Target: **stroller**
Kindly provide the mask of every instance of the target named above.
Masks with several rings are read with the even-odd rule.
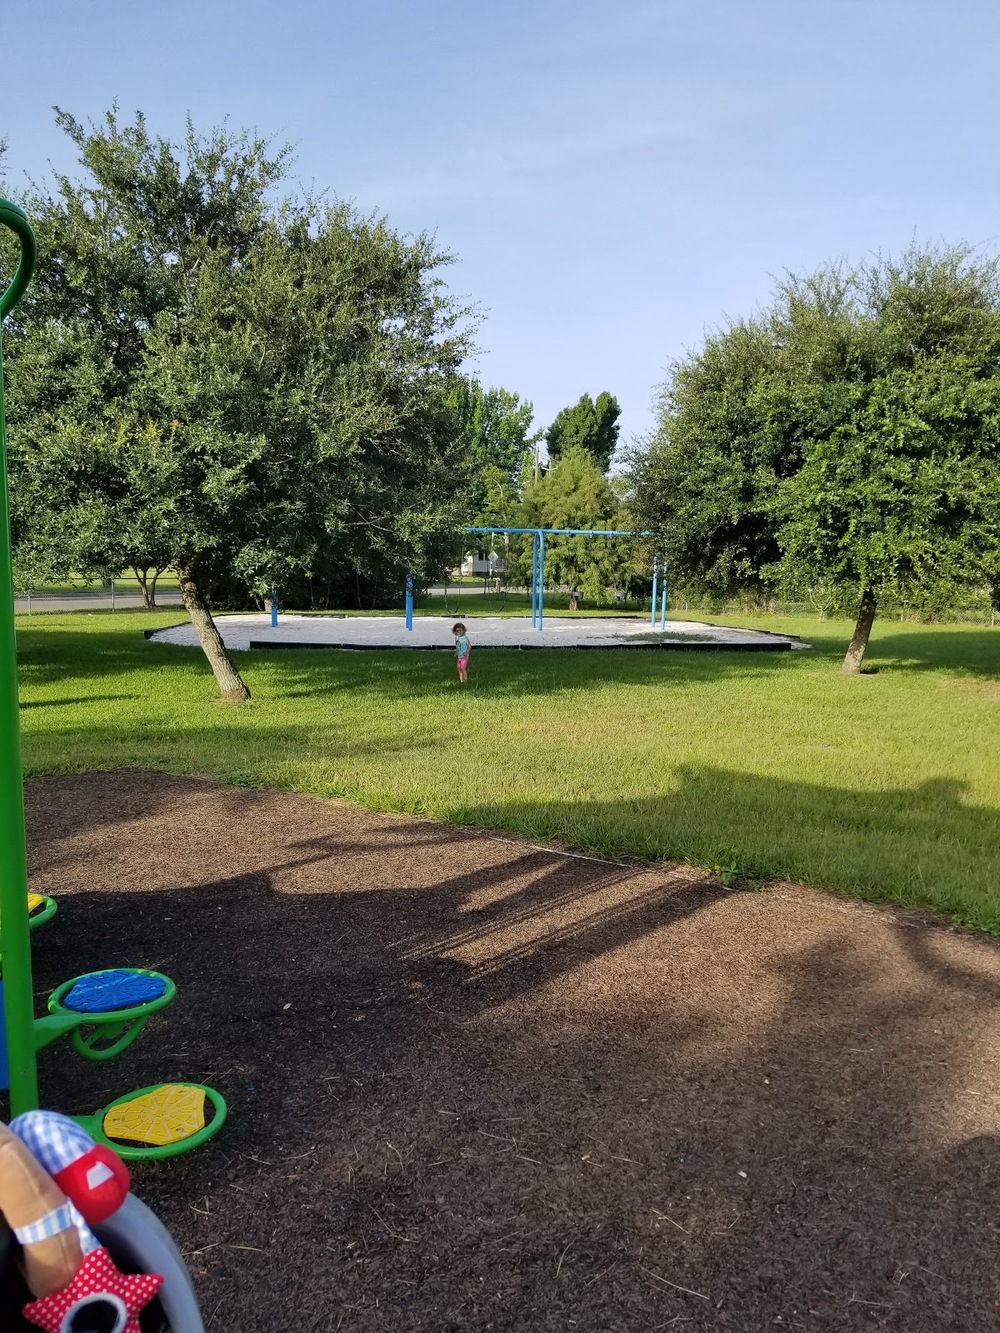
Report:
[[[203,1333],[203,1325],[190,1276],[182,1258],[169,1234],[152,1211],[130,1192],[116,1213],[104,1223],[94,1228],[96,1236],[108,1250],[118,1268],[125,1274],[154,1273],[161,1275],[164,1281],[155,1297],[139,1314],[141,1333]],[[0,1328],[7,1333],[38,1333],[38,1326],[27,1321],[20,1312],[31,1297],[18,1261],[20,1249],[9,1228],[0,1221]],[[98,1311],[92,1323],[68,1324],[64,1333],[123,1333],[121,1318],[112,1323],[116,1311]]]

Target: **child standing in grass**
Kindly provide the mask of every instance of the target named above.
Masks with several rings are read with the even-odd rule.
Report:
[[[453,632],[455,639],[456,662],[459,679],[462,684],[467,683],[467,674],[469,655],[471,651],[471,645],[466,633],[466,627],[459,621],[453,627]]]

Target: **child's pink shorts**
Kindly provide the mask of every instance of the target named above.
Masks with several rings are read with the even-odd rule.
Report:
[[[457,659],[457,668],[460,672],[467,669],[469,659],[468,655],[466,655]]]

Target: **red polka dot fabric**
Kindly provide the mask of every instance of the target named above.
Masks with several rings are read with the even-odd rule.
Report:
[[[30,1303],[23,1310],[25,1318],[47,1333],[63,1333],[74,1325],[68,1321],[71,1316],[82,1315],[89,1303],[102,1301],[120,1314],[113,1333],[140,1333],[139,1312],[154,1298],[164,1279],[157,1275],[122,1275],[105,1249],[101,1248],[89,1254],[70,1285],[58,1292]],[[86,1326],[84,1321],[76,1326]]]

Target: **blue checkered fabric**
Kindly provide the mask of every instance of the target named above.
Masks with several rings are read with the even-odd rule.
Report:
[[[8,1127],[25,1145],[36,1159],[50,1175],[55,1175],[94,1147],[94,1141],[75,1121],[59,1113],[43,1111],[30,1111],[17,1116]],[[68,1202],[31,1225],[14,1232],[22,1245],[49,1238],[75,1225],[84,1254],[101,1247],[99,1243],[74,1205]],[[39,1234],[32,1234],[40,1228]]]
[[[11,1122],[9,1128],[27,1147],[50,1174],[55,1175],[94,1147],[93,1139],[77,1123],[68,1117],[54,1112],[33,1111],[24,1113]]]
[[[75,1225],[73,1216],[74,1210],[72,1205],[68,1202],[35,1221],[20,1227],[13,1228],[16,1238],[22,1245],[36,1243],[53,1237],[69,1229]]]
[[[21,1245],[28,1245],[49,1239],[73,1227],[77,1230],[82,1251],[86,1255],[99,1248],[100,1243],[73,1204],[67,1202],[34,1222],[13,1229],[15,1237]]]

